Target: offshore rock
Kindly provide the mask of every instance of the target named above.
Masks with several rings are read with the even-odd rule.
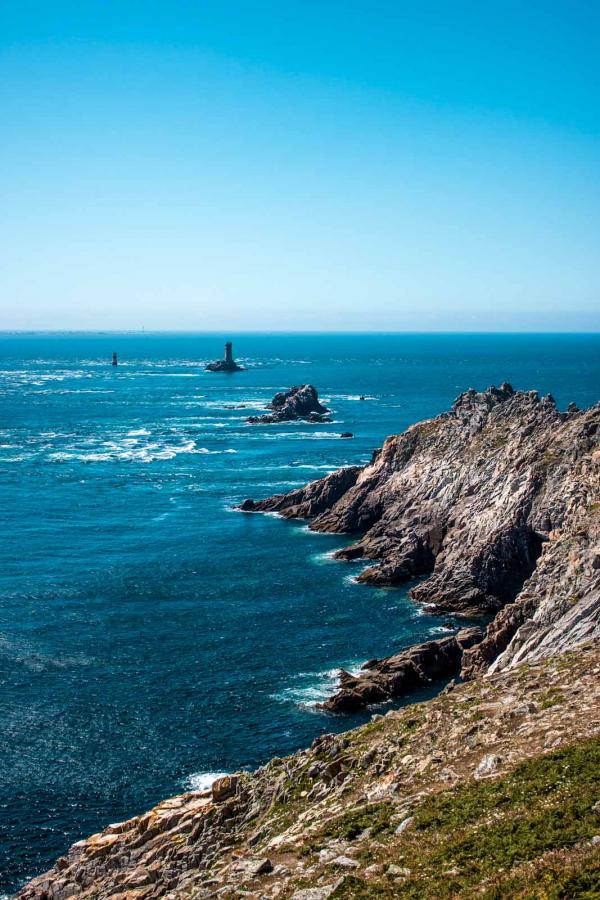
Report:
[[[600,403],[580,412],[573,406],[561,413],[550,395],[540,398],[536,391],[516,391],[507,383],[479,392],[471,389],[460,395],[448,412],[409,427],[404,433],[388,438],[365,467],[340,470],[291,493],[241,504],[246,511],[274,511],[287,518],[309,518],[311,530],[356,535],[356,542],[336,552],[337,559],[369,559],[373,563],[356,580],[385,587],[422,579],[409,593],[427,609],[493,617],[485,640],[463,653],[463,676],[470,677],[491,667],[493,672],[600,636]]]
[[[299,387],[295,386],[286,392],[278,392],[266,408],[273,412],[258,416],[251,416],[246,420],[252,424],[269,424],[299,420],[304,420],[315,423],[332,421],[327,414],[331,411],[319,402],[317,390],[311,384],[304,384]]]
[[[460,630],[456,635],[436,641],[430,641],[407,649],[398,654],[379,660],[371,660],[364,665],[361,672],[355,676],[344,670],[340,671],[340,690],[320,706],[327,711],[341,713],[354,712],[374,703],[382,702],[401,697],[427,683],[456,675],[460,672],[463,651],[482,641],[483,633],[479,627]]]

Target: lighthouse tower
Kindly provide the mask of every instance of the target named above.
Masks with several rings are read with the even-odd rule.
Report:
[[[216,361],[208,363],[205,367],[207,371],[214,372],[235,372],[244,370],[238,365],[237,365],[233,357],[232,346],[232,342],[228,340],[225,344],[224,358]]]

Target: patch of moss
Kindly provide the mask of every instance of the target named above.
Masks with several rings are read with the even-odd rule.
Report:
[[[598,900],[600,896],[600,847],[585,853],[575,854],[573,858],[565,857],[544,861],[526,871],[504,880],[501,884],[490,888],[483,893],[483,900],[504,900],[508,897],[518,900],[580,900]]]
[[[510,897],[532,900],[566,900],[572,898],[600,899],[600,866],[596,847],[589,842],[600,830],[600,816],[594,807],[600,796],[600,739],[596,738],[525,762],[509,774],[498,779],[475,782],[428,797],[414,811],[414,825],[396,841],[392,839],[380,861],[386,865],[397,860],[412,873],[407,877],[394,879],[384,875],[366,880],[361,875],[346,880],[333,896],[337,898],[368,898],[401,896],[413,900],[448,900],[452,898],[484,897],[488,900],[503,900]],[[543,861],[555,851],[562,851],[550,862]],[[579,856],[577,847],[589,848]]]
[[[317,832],[313,835],[303,849],[303,853],[309,853],[321,848],[329,841],[337,839],[352,841],[363,831],[367,828],[371,829],[371,837],[375,838],[392,831],[391,817],[394,812],[394,807],[387,803],[377,803],[358,809],[349,811],[343,815],[328,822]]]

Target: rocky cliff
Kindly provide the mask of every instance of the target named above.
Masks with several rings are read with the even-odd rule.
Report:
[[[32,881],[18,895],[21,900],[64,900],[68,898],[126,900],[222,898],[310,900],[402,897],[414,900],[597,897],[600,883],[600,655],[597,645],[586,645],[575,653],[522,666],[449,689],[433,700],[388,713],[351,732],[323,735],[308,749],[286,759],[275,759],[257,771],[220,779],[209,792],[186,793],[78,843],[50,871]]]
[[[600,896],[600,409],[558,411],[552,398],[502,387],[464,393],[448,412],[388,439],[367,466],[342,469],[295,492],[241,505],[247,512],[276,511],[285,516],[310,518],[311,529],[356,534],[355,542],[337,553],[340,559],[366,558],[371,563],[359,578],[372,584],[393,585],[421,578],[411,591],[415,601],[459,613],[484,614],[490,621],[485,637],[477,627],[369,662],[358,676],[344,675],[335,710],[351,708],[399,696],[432,678],[449,677],[462,666],[465,683],[450,683],[435,699],[375,715],[369,724],[343,734],[326,734],[292,757],[274,760],[253,773],[241,772],[217,781],[211,791],[186,793],[74,845],[50,870],[21,889],[19,900],[236,898],[310,900],[401,897],[422,900],[461,898],[590,898]]]
[[[275,511],[286,517],[311,518],[310,529],[356,535],[356,542],[335,554],[340,559],[363,559],[373,562],[357,579],[375,585],[397,585],[419,579],[409,593],[428,609],[494,616],[483,641],[464,653],[463,673],[468,677],[489,668],[493,671],[564,650],[600,634],[600,403],[582,412],[572,405],[561,413],[551,396],[540,398],[535,391],[520,392],[505,384],[482,392],[468,390],[457,399],[449,412],[415,425],[402,434],[388,438],[367,466],[344,469],[288,494],[242,504],[243,511]]]

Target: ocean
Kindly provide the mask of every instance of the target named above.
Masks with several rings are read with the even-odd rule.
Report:
[[[461,391],[509,381],[514,387],[552,393],[561,409],[571,400],[584,407],[600,400],[600,335],[70,334],[0,334],[0,891],[9,892],[50,865],[75,840],[142,811],[167,796],[208,783],[214,773],[254,767],[305,746],[323,731],[346,730],[367,716],[333,717],[314,708],[335,685],[335,671],[444,633],[447,619],[424,614],[401,589],[377,589],[354,582],[364,563],[336,562],[330,555],[346,538],[311,533],[303,523],[233,511],[238,501],[290,490],[346,464],[364,463],[387,436],[446,409]],[[333,412],[331,423],[249,426],[244,419],[262,408],[275,392],[309,381]],[[230,338],[244,371],[229,375],[204,373],[204,362],[222,356],[224,339]],[[342,431],[353,432],[353,440],[339,439]],[[121,364],[109,365],[115,351]]]

